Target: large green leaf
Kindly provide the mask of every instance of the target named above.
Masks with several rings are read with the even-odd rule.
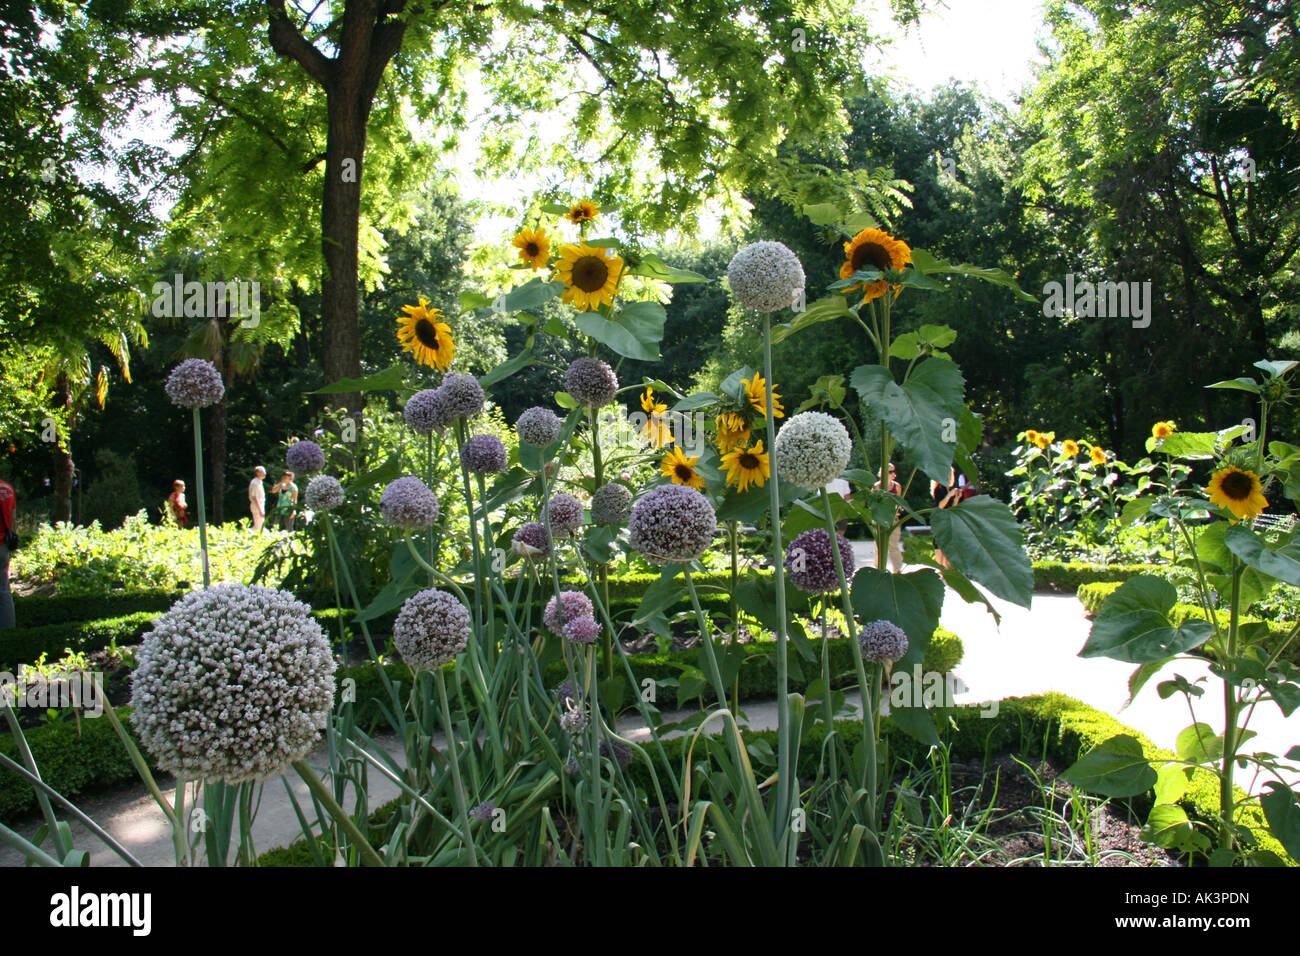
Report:
[[[1107,599],[1098,613],[1088,639],[1079,657],[1104,657],[1140,664],[1164,659],[1200,646],[1214,634],[1214,626],[1206,621],[1188,618],[1181,626],[1174,626],[1168,615],[1177,599],[1177,591],[1168,581],[1147,574],[1129,579]]]
[[[679,577],[683,566],[678,562],[666,566],[658,579],[653,582],[646,588],[632,624],[639,624],[677,603],[687,591],[684,578]]]
[[[637,265],[633,268],[629,269],[627,274],[632,275],[644,276],[668,283],[692,283],[709,281],[706,277],[694,272],[669,265],[656,255],[649,253],[642,255]]]
[[[902,629],[908,637],[909,648],[905,657],[895,665],[900,668],[908,667],[923,660],[931,638],[938,625],[945,592],[943,582],[933,570],[927,569],[900,574],[894,574],[874,568],[862,568],[855,574],[851,588],[851,601],[855,613],[864,623],[879,620],[890,621]]]
[[[535,310],[553,298],[562,293],[564,287],[561,281],[546,281],[539,278],[534,278],[499,297],[491,307],[496,312],[514,312]]]
[[[1267,576],[1281,580],[1289,584],[1300,586],[1300,542],[1292,540],[1277,548],[1272,548],[1260,537],[1244,525],[1236,524],[1224,531],[1223,541],[1226,547],[1245,564]]]
[[[953,461],[956,427],[964,412],[964,379],[954,362],[929,357],[916,365],[904,386],[898,385],[888,370],[879,365],[863,365],[854,370],[849,380],[863,401],[882,419],[895,437],[903,444],[922,471],[934,480],[946,483]]]
[[[773,343],[778,343],[806,328],[819,323],[840,318],[854,318],[855,314],[848,307],[846,299],[842,296],[829,296],[811,303],[801,312],[796,313],[793,319],[788,323],[779,324],[773,327],[771,335]]]
[[[1223,738],[1215,733],[1214,727],[1206,723],[1199,722],[1185,728],[1178,735],[1176,742],[1176,753],[1180,759],[1202,764],[1213,763],[1223,756]]]
[[[1144,840],[1164,848],[1188,851],[1209,849],[1209,841],[1205,835],[1196,831],[1182,806],[1171,803],[1161,803],[1153,807],[1146,824],[1140,833]]]
[[[1271,834],[1281,843],[1293,860],[1300,861],[1300,806],[1297,802],[1296,795],[1287,787],[1275,782],[1269,782],[1265,786],[1269,788],[1269,792],[1261,795],[1260,800]]]
[[[1108,740],[1093,749],[1061,775],[1064,780],[1079,788],[1117,798],[1138,796],[1153,788],[1159,778],[1145,756],[1138,740],[1130,735],[1119,735]]]
[[[655,361],[660,358],[659,343],[662,339],[666,314],[662,306],[651,302],[637,302],[625,306],[614,321],[596,312],[579,312],[573,319],[580,330],[624,357],[640,361]]]
[[[400,390],[404,387],[405,367],[399,364],[378,373],[355,379],[342,379],[316,390],[310,394],[337,394],[359,392]]]
[[[1039,303],[1037,298],[1021,290],[1015,279],[1004,270],[993,268],[985,268],[967,264],[952,264],[947,260],[939,259],[922,249],[913,249],[912,269],[928,276],[941,275],[959,275],[977,279],[1010,289],[1024,302]]]
[[[498,365],[486,373],[479,381],[481,386],[486,388],[513,375],[529,365],[535,364],[539,361],[532,355],[531,350],[526,350],[518,355]]]
[[[1175,458],[1188,459],[1208,459],[1214,456],[1219,434],[1215,432],[1176,432],[1163,439],[1149,437],[1146,441],[1146,449],[1149,453],[1158,450]]]
[[[1033,589],[1033,573],[1031,564],[1021,545],[1021,531],[1009,508],[1003,503],[984,495],[977,495],[953,507],[932,512],[930,518],[936,547],[969,578],[984,585],[997,596],[1026,608],[1030,606]]]

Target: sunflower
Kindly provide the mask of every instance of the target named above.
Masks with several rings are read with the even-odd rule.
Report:
[[[1255,472],[1232,466],[1227,466],[1214,474],[1208,486],[1208,497],[1212,503],[1228,509],[1240,519],[1253,518],[1270,505],[1262,493],[1262,487],[1258,476]]]
[[[746,395],[751,405],[758,414],[766,416],[766,383],[761,374],[755,373],[753,379],[741,379],[742,383],[745,387]],[[780,401],[781,396],[776,391],[776,385],[772,386],[773,418],[783,418],[783,407]]]
[[[1024,439],[1027,444],[1033,444],[1037,445],[1040,437],[1040,432],[1029,428],[1024,434]]]
[[[717,416],[717,435],[716,444],[721,452],[728,452],[747,441],[751,434],[751,428],[740,415],[734,412],[723,412]]]
[[[1153,438],[1158,439],[1163,439],[1167,438],[1175,432],[1176,426],[1173,421],[1161,421],[1153,424],[1151,433]]]
[[[1055,432],[1046,432],[1044,433],[1039,433],[1034,440],[1036,445],[1042,450],[1046,450],[1051,445],[1055,438]]]
[[[844,243],[846,259],[840,270],[840,279],[847,279],[860,269],[873,267],[883,272],[890,270],[900,270],[912,261],[912,253],[907,244],[878,229],[870,228],[858,233],[851,241]],[[889,285],[883,278],[875,282],[858,284],[850,287],[844,291],[864,290],[864,303],[884,295]],[[896,292],[902,287],[894,287]]]
[[[624,263],[622,259],[613,255],[603,248],[580,243],[565,245],[560,248],[560,260],[557,265],[557,276],[565,285],[561,301],[572,304],[581,311],[594,311],[602,305],[610,305],[616,292]]]
[[[751,484],[761,488],[770,476],[770,466],[769,455],[763,451],[763,440],[759,439],[752,447],[739,447],[722,456],[721,461],[726,470],[726,483],[737,487],[740,492],[746,491]]]
[[[576,225],[591,221],[599,214],[599,210],[590,200],[582,200],[575,203],[566,215],[569,222]]]
[[[661,473],[665,476],[670,478],[673,484],[684,485],[698,489],[704,489],[704,479],[694,468],[700,457],[687,458],[680,448],[672,448],[661,461]]]
[[[1090,449],[1089,453],[1092,463],[1097,466],[1101,466],[1107,463],[1107,455],[1104,449],[1099,446],[1093,445]]]
[[[663,417],[669,407],[665,404],[656,402],[652,387],[647,387],[641,398],[641,406],[649,417],[642,429],[641,434],[656,449],[674,443],[674,438],[670,427]]]
[[[1066,457],[1073,458],[1077,456],[1080,452],[1080,447],[1078,443],[1073,440],[1065,440],[1062,444],[1062,449],[1063,453]]]
[[[454,356],[454,343],[449,325],[439,320],[444,317],[438,308],[428,308],[429,300],[420,297],[416,306],[406,305],[401,308],[408,314],[396,320],[400,325],[397,335],[404,351],[410,351],[418,362],[445,372],[451,364]]]
[[[532,230],[525,228],[516,233],[512,243],[519,251],[519,259],[534,270],[545,267],[549,258],[550,240],[546,233],[545,229]]]

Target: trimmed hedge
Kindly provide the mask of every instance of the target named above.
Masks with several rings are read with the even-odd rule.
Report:
[[[1086,753],[1115,735],[1126,734],[1137,739],[1148,758],[1174,759],[1174,754],[1156,747],[1146,737],[1109,716],[1065,695],[1051,694],[1002,700],[997,716],[984,719],[974,707],[947,711],[956,725],[956,733],[940,728],[954,760],[987,759],[1001,752],[1034,755],[1042,752],[1069,766]],[[1205,769],[1196,771],[1180,804],[1190,817],[1206,821],[1216,817],[1219,797],[1217,778]],[[1258,805],[1239,808],[1236,822],[1251,828],[1260,848],[1271,851],[1290,866],[1299,865],[1270,834]],[[927,748],[898,730],[890,716],[882,719],[882,733],[893,756],[919,764]],[[271,850],[258,857],[259,866],[314,866],[311,850],[304,838],[287,847]],[[810,728],[800,749],[797,773],[808,778],[816,774],[827,729],[819,724]],[[376,842],[384,835],[384,824],[399,803],[394,799],[369,817],[370,834]],[[851,749],[862,736],[862,723],[855,721],[835,721],[835,731]],[[662,742],[665,754],[674,767],[679,765],[690,736],[680,736]],[[777,745],[776,731],[743,731],[746,742],[765,741],[774,751]],[[649,787],[648,771],[636,762],[628,767],[628,776],[642,787]],[[1153,798],[1150,794],[1126,802],[1139,814],[1149,811]],[[1237,788],[1236,797],[1241,800],[1246,794]]]
[[[1110,564],[1102,565],[1079,562],[1037,561],[1032,564],[1035,588],[1063,592],[1076,592],[1081,585],[1097,582],[1121,582],[1139,574],[1160,574],[1164,569],[1162,565],[1144,564]]]
[[[17,625],[23,629],[43,626],[121,617],[148,611],[161,613],[169,609],[185,593],[163,590],[124,592],[100,596],[31,596],[14,598]]]

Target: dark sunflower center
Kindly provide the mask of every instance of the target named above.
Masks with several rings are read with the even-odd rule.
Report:
[[[1235,501],[1243,501],[1249,499],[1252,489],[1252,481],[1248,476],[1240,472],[1233,472],[1223,478],[1221,487],[1225,495]]]
[[[743,453],[738,457],[738,462],[743,469],[748,470],[757,470],[759,467],[759,460],[754,454],[748,453]]]
[[[683,482],[689,481],[693,477],[693,473],[690,467],[680,464],[675,467],[675,475]]]
[[[525,251],[528,256],[533,257],[538,256],[540,252],[540,249],[538,244],[534,242],[528,242],[525,247]]]
[[[434,351],[438,351],[440,346],[438,341],[436,328],[433,322],[426,319],[420,319],[415,325],[414,331],[416,337],[422,345]]]
[[[875,243],[865,243],[854,250],[851,260],[851,269],[856,272],[868,264],[883,272],[891,268],[892,262],[890,255],[884,247]]]
[[[594,256],[585,256],[575,261],[572,272],[573,285],[587,293],[593,293],[603,289],[609,277],[609,267],[601,258]]]

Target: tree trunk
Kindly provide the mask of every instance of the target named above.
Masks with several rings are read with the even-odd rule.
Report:
[[[324,367],[327,384],[346,378],[357,378],[361,375],[358,273],[358,254],[361,170],[366,138],[366,117],[350,84],[344,83],[328,95],[328,130],[326,156],[326,172],[322,210],[322,244],[325,267],[322,285],[321,311],[325,342]],[[334,408],[361,409],[362,398],[360,392],[332,394],[330,403]]]
[[[209,425],[210,429],[209,452],[209,491],[211,498],[208,514],[210,523],[216,525],[224,522],[224,490],[227,449],[227,418],[228,398],[224,398],[213,407]]]
[[[53,494],[52,519],[54,523],[71,521],[71,499],[74,476],[74,463],[70,450],[71,432],[73,420],[70,410],[71,404],[71,392],[70,383],[66,374],[62,372],[58,378],[54,395],[54,407],[69,410],[67,426],[68,436],[65,442],[55,442],[52,453],[53,459]]]

